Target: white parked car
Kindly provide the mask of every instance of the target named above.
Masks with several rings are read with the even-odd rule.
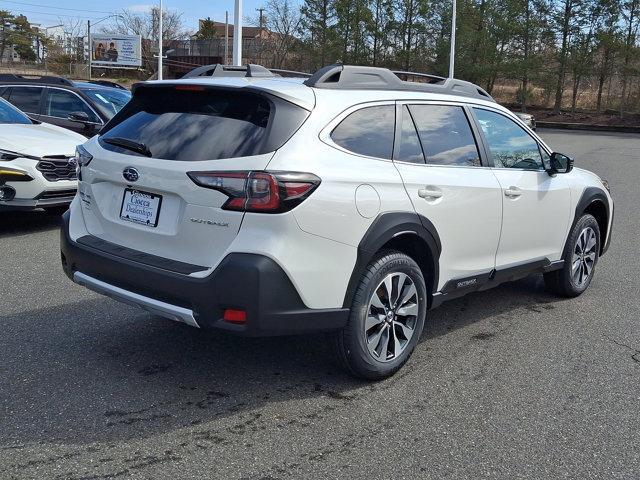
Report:
[[[606,183],[593,173],[573,167],[573,160],[554,151],[510,112],[475,85],[452,79],[426,78],[433,83],[406,82],[387,69],[336,65],[325,67],[307,79],[285,79],[254,65],[242,69],[217,66],[199,75],[178,80],[138,84],[129,102],[98,135],[78,148],[79,194],[63,218],[61,244],[63,268],[73,281],[111,297],[192,326],[249,335],[265,335],[333,331],[341,360],[354,375],[374,379],[391,375],[406,362],[420,338],[428,311],[446,300],[540,272],[551,289],[565,296],[578,296],[591,284],[597,262],[609,245],[614,206]]]
[[[526,113],[522,112],[513,112],[522,122],[532,130],[535,131],[536,129],[536,124],[535,117],[531,114]]]
[[[87,140],[82,135],[60,127],[32,120],[15,107],[4,100],[0,98],[0,210],[28,210],[38,208],[58,211],[67,207],[76,193],[77,185],[74,157],[75,147]]]

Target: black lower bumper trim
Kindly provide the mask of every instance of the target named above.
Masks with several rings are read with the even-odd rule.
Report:
[[[186,275],[208,269],[206,267],[173,260],[141,252],[106,241],[91,235],[86,235],[77,239],[77,243],[119,257],[127,259],[143,264]]]
[[[65,197],[45,199],[15,199],[8,201],[0,201],[0,211],[9,210],[31,210],[39,208],[51,208],[67,206],[71,203],[74,197]]]
[[[193,310],[197,323],[203,328],[221,329],[243,335],[258,336],[284,335],[336,330],[345,327],[350,309],[311,309],[305,306],[289,277],[275,261],[262,255],[239,253],[230,253],[208,277],[198,278],[158,268],[72,241],[69,236],[69,211],[63,215],[63,224],[61,230],[61,247],[62,261],[65,272],[70,278],[78,271],[112,285],[154,299]],[[245,324],[226,323],[222,318],[225,309],[238,309],[246,311],[247,319]]]

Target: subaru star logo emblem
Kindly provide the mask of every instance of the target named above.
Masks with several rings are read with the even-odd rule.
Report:
[[[123,171],[123,176],[127,181],[132,182],[136,182],[139,178],[139,173],[135,168],[131,167],[126,167]]]

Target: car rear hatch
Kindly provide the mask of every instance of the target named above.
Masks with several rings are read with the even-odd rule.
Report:
[[[203,271],[216,266],[238,233],[245,212],[225,208],[230,196],[213,185],[208,188],[190,177],[190,172],[216,172],[221,176],[234,177],[238,171],[263,171],[276,151],[300,126],[310,113],[303,108],[272,94],[253,89],[174,83],[143,84],[135,89],[132,101],[119,112],[100,134],[84,145],[85,153],[77,156],[81,166],[80,196],[86,228],[91,235],[105,241],[147,254],[203,267]]]

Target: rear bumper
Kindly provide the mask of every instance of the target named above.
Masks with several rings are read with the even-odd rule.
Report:
[[[266,256],[243,253],[232,253],[226,256],[218,267],[208,276],[201,278],[163,268],[156,257],[122,248],[95,248],[101,243],[74,242],[69,236],[69,212],[65,212],[61,232],[61,251],[63,267],[67,276],[78,283],[123,302],[136,305],[155,314],[203,328],[223,330],[243,335],[256,336],[284,335],[336,330],[346,325],[349,309],[310,309],[305,306],[288,276],[276,262]],[[247,321],[243,324],[228,323],[222,319],[226,308],[246,311]],[[172,267],[171,263],[164,266]]]

